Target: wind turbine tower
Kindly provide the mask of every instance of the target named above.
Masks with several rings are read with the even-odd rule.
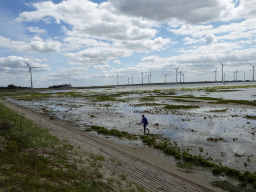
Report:
[[[181,76],[182,70],[178,73],[180,73],[180,84],[181,82]]]
[[[128,86],[129,84],[129,76],[127,77],[128,79]]]
[[[142,85],[143,83],[143,72],[141,70],[142,78]]]
[[[254,65],[250,65],[253,67],[253,82],[254,80],[254,73],[255,69],[255,65],[253,66]]]
[[[175,70],[176,70],[176,84],[177,82],[177,75],[179,67],[178,68],[174,69],[176,68],[171,68]]]
[[[133,83],[133,74],[131,74],[132,76],[132,85]]]
[[[223,66],[226,66],[224,65],[223,65],[221,61],[219,60],[222,66],[222,82],[224,82],[223,79],[224,81],[223,76]]]
[[[165,76],[165,85],[166,83],[166,78],[167,74],[163,75]]]
[[[151,71],[150,73],[150,85],[151,83]]]
[[[117,78],[117,86],[118,84],[118,74],[116,72]]]
[[[217,71],[217,67],[215,71],[214,70],[215,74],[215,83],[217,80],[217,75],[216,77]]]
[[[33,88],[32,77],[32,68],[40,68],[38,67],[30,67],[30,66],[24,59],[24,61],[27,65],[29,68],[29,70],[27,74],[27,76],[29,72],[30,73],[31,83],[31,90]]]

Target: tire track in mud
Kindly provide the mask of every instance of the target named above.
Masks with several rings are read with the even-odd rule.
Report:
[[[75,128],[67,123],[57,119],[55,120],[49,120],[49,116],[36,111],[33,111],[25,107],[6,101],[4,103],[10,108],[15,110],[20,114],[25,113],[25,117],[31,120],[35,123],[50,129],[53,134],[60,135],[56,137],[65,137],[70,139],[78,145],[85,144],[87,147],[83,150],[87,151],[86,150],[95,154],[100,154],[105,157],[105,161],[102,161],[102,164],[107,167],[116,171],[119,175],[124,174],[130,178],[136,183],[144,187],[149,191],[191,192],[197,191],[200,192],[211,192],[215,191],[189,180],[158,167],[138,158],[127,153],[108,144],[101,139],[97,137],[91,135]],[[118,166],[118,162],[120,162]]]

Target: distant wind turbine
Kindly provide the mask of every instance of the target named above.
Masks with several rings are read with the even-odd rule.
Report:
[[[177,75],[179,67],[175,69],[174,67],[174,70],[176,70],[176,84],[177,82]]]
[[[215,83],[217,80],[217,75],[216,77],[217,73],[217,67],[215,71],[214,70],[215,74]]]
[[[225,66],[227,65],[223,65],[221,61],[219,59],[221,66],[222,64],[222,82],[224,82],[223,75],[223,66]]]
[[[27,76],[30,72],[31,84],[31,90],[33,88],[32,77],[32,68],[41,68],[39,67],[30,67],[30,66],[24,59],[24,61],[27,65],[29,68],[29,72],[28,70]]]
[[[181,82],[181,76],[182,70],[179,72],[177,73],[180,73],[180,84]]]
[[[254,65],[250,65],[253,67],[253,82],[254,80],[254,75],[255,67],[256,65],[252,66]]]
[[[143,83],[143,72],[141,70],[142,78],[142,85]]]
[[[118,74],[116,72],[117,78],[117,86],[118,84]]]

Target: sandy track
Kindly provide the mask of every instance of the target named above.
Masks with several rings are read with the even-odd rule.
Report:
[[[57,119],[55,120],[50,120],[48,116],[35,111],[32,111],[28,109],[9,102],[0,100],[0,102],[5,103],[7,107],[11,108],[28,119],[33,121],[36,124],[40,125],[44,128],[48,128],[52,134],[63,140],[67,140],[72,145],[79,151],[90,152],[102,155],[106,158],[102,163],[104,166],[115,171],[120,174],[125,174],[131,180],[147,189],[149,191],[167,191],[188,192],[201,191],[203,192],[220,191],[224,190],[214,188],[208,184],[207,179],[197,174],[188,174],[178,171],[176,167],[168,162],[163,161],[153,154],[150,149],[144,148],[133,149],[127,146],[119,145],[106,139],[97,137],[77,129],[63,121]]]

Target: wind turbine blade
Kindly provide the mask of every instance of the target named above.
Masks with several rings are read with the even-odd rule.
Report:
[[[30,68],[26,76],[27,78],[27,76],[31,70]]]
[[[28,63],[24,60],[24,62],[29,66],[27,67],[31,68]]]

